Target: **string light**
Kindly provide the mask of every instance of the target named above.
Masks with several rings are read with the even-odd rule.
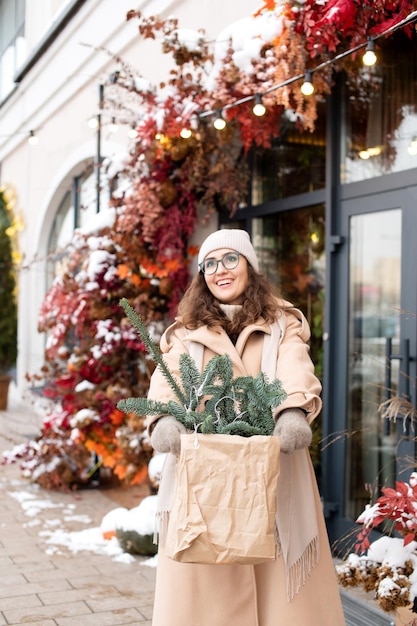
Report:
[[[224,118],[223,117],[222,109],[219,109],[216,114],[213,124],[217,131],[218,130],[223,130],[226,126],[226,122]]]
[[[311,73],[319,71],[331,65],[335,64],[345,58],[363,49],[368,45],[369,41],[357,45],[343,52],[338,54],[334,57],[323,62],[310,70]],[[411,23],[417,21],[417,9],[401,21],[388,28],[384,31],[373,37],[373,41],[387,36]],[[272,92],[301,80],[306,75],[300,74],[272,86],[264,91],[264,95]],[[249,95],[223,106],[223,110],[235,107],[255,99],[255,95]],[[198,115],[201,119],[216,114],[215,110],[202,111]]]
[[[28,143],[33,146],[37,144],[39,140],[39,139],[35,134],[33,130],[30,130],[28,139]]]
[[[306,96],[314,94],[314,86],[311,79],[313,73],[328,67],[361,50],[367,48],[362,60],[366,64],[373,65],[377,59],[375,52],[375,41],[383,37],[385,37],[402,28],[417,21],[417,9],[402,20],[364,42],[346,50],[310,69],[303,74],[296,75],[270,87],[263,92],[263,96],[301,80],[305,78],[300,90]],[[243,97],[233,102],[226,104],[221,108],[216,110],[212,109],[195,113],[196,122],[194,130],[198,127],[197,119],[215,116],[213,124],[216,129],[221,130],[226,127],[226,121],[223,117],[223,111],[240,105],[249,102],[254,101],[253,109],[254,114],[259,116],[264,114],[266,110],[262,102],[262,95],[258,93]],[[110,78],[109,82],[117,83],[120,74],[117,70]],[[93,128],[97,128],[98,122],[97,118],[91,118],[88,123]],[[184,138],[183,131],[188,135],[187,131],[193,133],[190,129],[183,128],[179,134]],[[132,131],[128,133],[130,138],[136,138],[137,134]],[[368,158],[377,154],[367,154],[364,158]],[[415,147],[410,144],[410,147],[413,151]],[[161,141],[160,135],[155,137]],[[367,60],[372,58],[372,63]],[[361,153],[365,154],[366,150]]]
[[[377,58],[375,51],[375,43],[373,39],[369,37],[367,45],[366,50],[362,58],[363,64],[369,67],[375,65]]]
[[[417,155],[417,136],[413,137],[409,144],[408,149],[407,149],[409,154],[413,156],[416,155]]]
[[[180,132],[180,136],[184,139],[189,139],[192,135],[192,130],[189,128],[184,127]]]
[[[109,127],[109,131],[112,133],[114,133],[118,132],[118,125],[114,116],[113,116],[110,123]]]
[[[255,95],[255,100],[254,105],[252,110],[254,114],[255,115],[259,117],[265,115],[266,111],[266,108],[262,101],[262,97],[259,93]]]
[[[301,87],[301,93],[305,96],[309,96],[313,94],[314,92],[314,86],[312,82],[312,73],[310,70],[306,70],[304,78],[304,81]]]
[[[128,132],[128,137],[132,139],[136,139],[138,135],[138,133],[136,128],[133,124],[129,129]]]
[[[99,124],[97,117],[93,117],[88,120],[87,125],[93,130],[97,129]]]
[[[366,149],[362,150],[358,152],[358,156],[363,160],[367,160],[372,157],[379,156],[382,152],[382,146],[377,146],[373,147],[370,147]]]

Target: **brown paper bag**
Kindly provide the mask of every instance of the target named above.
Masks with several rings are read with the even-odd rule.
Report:
[[[234,435],[215,435],[187,434],[181,436],[181,452],[176,469],[176,483],[173,503],[168,526],[166,545],[166,555],[179,562],[214,564],[229,563],[253,564],[275,559],[276,554],[275,523],[277,482],[279,474],[280,443],[278,438],[270,436],[243,437]]]

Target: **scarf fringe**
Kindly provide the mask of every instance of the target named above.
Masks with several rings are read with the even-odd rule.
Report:
[[[314,566],[318,564],[319,558],[319,538],[317,535],[309,544],[300,558],[291,566],[287,572],[287,595],[288,601],[291,601],[294,597],[300,591],[301,587],[309,576]]]
[[[163,548],[165,546],[167,534],[170,512],[166,510],[162,511],[157,511],[155,518],[155,526],[153,538],[153,543],[158,545]]]

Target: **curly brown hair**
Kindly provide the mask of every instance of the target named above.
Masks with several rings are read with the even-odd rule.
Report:
[[[253,267],[248,264],[248,286],[246,290],[241,310],[237,312],[232,321],[227,318],[219,305],[219,301],[214,298],[207,286],[203,273],[199,272],[193,279],[178,307],[178,316],[186,328],[195,329],[203,325],[210,327],[221,326],[234,341],[244,328],[262,318],[270,324],[276,319],[280,308],[279,302],[273,292],[271,285],[263,275],[256,272]]]

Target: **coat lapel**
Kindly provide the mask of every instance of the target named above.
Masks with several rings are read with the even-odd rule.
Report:
[[[248,372],[242,359],[242,355],[246,345],[251,335],[255,332],[259,332],[270,335],[271,331],[269,325],[260,320],[260,322],[249,326],[243,330],[235,346],[225,331],[219,327],[213,329],[209,329],[205,326],[192,330],[188,331],[185,341],[200,343],[205,349],[205,365],[212,356],[226,354],[230,356],[234,368],[235,376],[247,376]]]

